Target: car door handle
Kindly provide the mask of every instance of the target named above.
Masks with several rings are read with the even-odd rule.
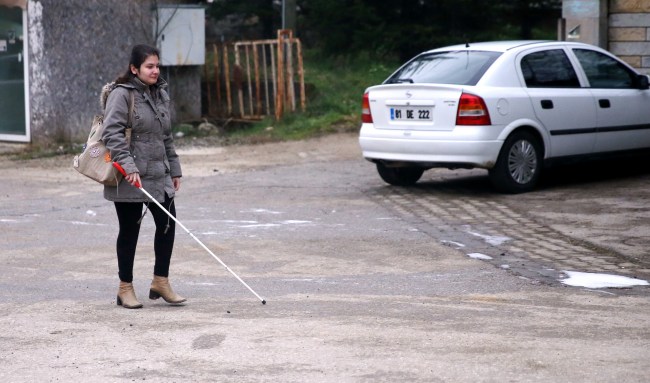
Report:
[[[542,109],[553,109],[554,106],[552,100],[541,100],[541,105]]]
[[[599,101],[598,99],[599,106],[602,108],[610,108],[611,105],[609,100],[607,99],[600,99]]]

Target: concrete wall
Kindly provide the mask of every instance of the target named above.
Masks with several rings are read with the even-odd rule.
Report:
[[[139,42],[154,45],[152,7],[154,0],[29,0],[27,10],[28,17],[30,118],[32,142],[43,144],[58,142],[82,142],[87,136],[92,116],[100,112],[99,95],[102,85],[113,80],[127,69],[131,47]],[[200,85],[191,86],[200,82],[200,67],[184,67],[178,74],[170,79],[171,98],[176,101],[176,109],[182,111],[175,114],[175,120],[200,119]],[[180,86],[179,82],[190,84]]]
[[[565,21],[565,35],[560,37],[561,40],[572,41],[578,41],[598,46],[605,47],[607,43],[607,0],[563,0],[562,16]]]

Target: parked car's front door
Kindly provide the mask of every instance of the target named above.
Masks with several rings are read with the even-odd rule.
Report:
[[[573,51],[581,65],[589,82],[590,89],[596,101],[598,122],[595,148],[595,152],[606,152],[650,147],[650,90],[644,90],[638,89],[637,74],[615,59],[600,52],[586,49],[574,49]]]

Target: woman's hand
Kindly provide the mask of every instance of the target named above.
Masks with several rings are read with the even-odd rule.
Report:
[[[130,184],[137,187],[142,185],[141,182],[140,176],[138,172],[134,172],[134,173],[127,174],[125,178]]]
[[[181,178],[179,177],[173,177],[172,180],[175,191],[179,191],[181,184]]]

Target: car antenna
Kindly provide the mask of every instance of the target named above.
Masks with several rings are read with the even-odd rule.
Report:
[[[465,46],[467,48],[471,47],[470,46],[468,42],[467,42]]]

